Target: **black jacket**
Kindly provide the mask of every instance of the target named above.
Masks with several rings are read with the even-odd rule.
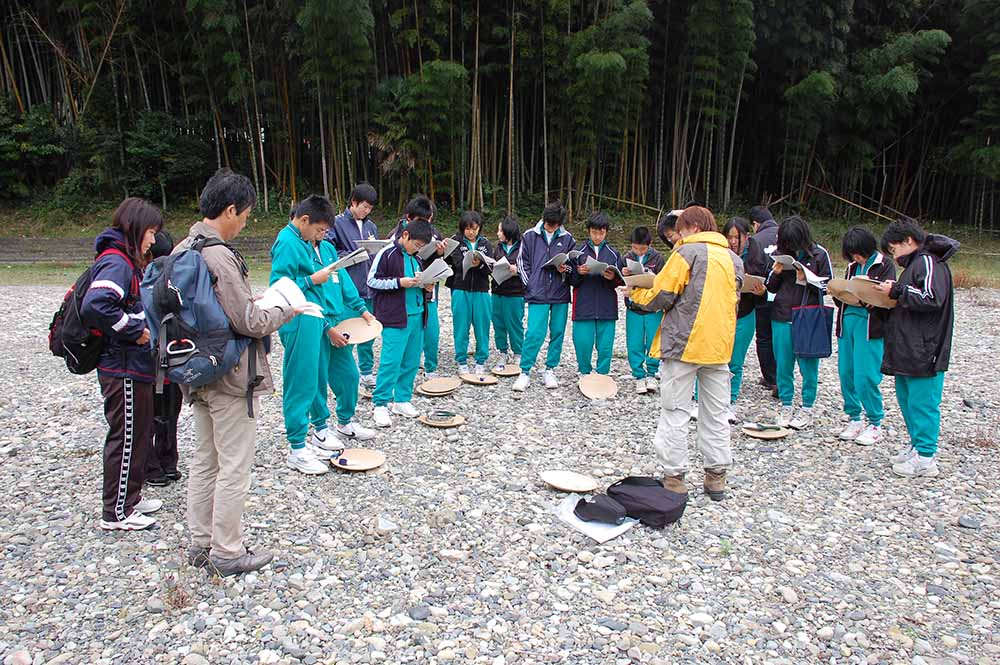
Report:
[[[888,375],[919,377],[930,377],[949,368],[954,319],[954,295],[951,271],[946,261],[957,252],[960,243],[943,235],[929,234],[920,249],[898,261],[904,270],[890,292],[890,296],[898,302],[890,312],[885,330],[882,373]]]
[[[645,264],[646,269],[654,274],[658,274],[663,268],[666,262],[666,258],[653,247],[649,247],[646,254],[647,258]],[[649,314],[650,312],[633,303],[629,298],[625,298],[625,305],[627,309],[640,314]],[[625,254],[623,263],[629,259],[639,261],[639,257],[631,250]]]
[[[787,267],[779,274],[772,270],[768,273],[765,285],[768,291],[775,294],[771,310],[771,321],[792,322],[792,309],[801,305],[822,305],[822,296],[825,292],[825,287],[822,291],[816,287],[797,284],[796,270],[792,267]],[[827,250],[818,244],[814,244],[809,256],[798,260],[819,277],[832,277],[832,266]],[[803,289],[808,289],[803,301]]]
[[[895,280],[896,274],[895,267],[891,258],[876,251],[876,259],[865,274],[869,278],[879,281]],[[867,340],[884,338],[884,329],[889,316],[890,310],[877,307],[868,307],[868,319]],[[843,321],[847,305],[834,297],[834,302],[837,308],[836,334],[838,338],[843,336]],[[851,279],[861,267],[855,262],[851,262],[846,268],[844,278]]]
[[[491,269],[485,262],[481,262],[479,266],[470,268],[467,274],[463,278],[463,264],[465,256],[470,250],[463,234],[459,233],[452,237],[460,245],[445,259],[452,268],[454,274],[446,280],[445,285],[451,289],[475,292],[489,292]],[[475,248],[486,256],[491,257],[493,250],[486,238],[481,235],[476,238]]]
[[[512,297],[523,297],[525,293],[525,286],[519,275],[515,275],[498,285],[491,277],[490,283],[493,295]],[[512,266],[516,266],[518,257],[521,249],[521,243],[519,240],[511,250],[508,255],[499,242],[493,246],[493,258],[498,261],[505,257]]]
[[[752,274],[763,278],[768,276],[773,263],[771,257],[776,249],[778,224],[772,218],[760,224],[758,230],[750,237],[747,250],[747,256],[743,263],[746,274]],[[750,295],[755,301],[757,306],[767,305],[767,296],[756,296]]]

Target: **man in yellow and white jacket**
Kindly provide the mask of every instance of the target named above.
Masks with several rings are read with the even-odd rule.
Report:
[[[687,434],[690,415],[688,409],[696,377],[699,383],[697,442],[705,467],[704,489],[713,501],[725,499],[725,473],[732,463],[729,423],[727,417],[731,377],[728,366],[734,344],[738,297],[744,274],[742,260],[729,249],[726,238],[718,231],[713,214],[704,207],[695,206],[685,209],[678,219],[676,228],[681,236],[664,268],[657,275],[651,289],[634,289],[629,298],[644,310],[665,312],[649,355],[660,358],[662,408],[654,438],[654,447],[665,471],[664,486],[671,491],[686,493],[684,477],[689,465]]]

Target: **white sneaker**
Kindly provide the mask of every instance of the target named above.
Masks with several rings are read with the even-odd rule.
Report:
[[[736,412],[735,406],[731,405],[726,410],[727,421],[731,424],[735,424],[739,422],[739,419]]]
[[[528,372],[522,372],[517,378],[514,382],[512,388],[515,391],[522,392],[526,391],[530,384],[530,377]]]
[[[459,375],[468,374],[470,373],[470,367],[466,364],[459,364],[457,367],[457,372]]]
[[[812,412],[812,408],[805,408],[803,407],[798,410],[794,417],[789,423],[789,427],[796,430],[803,430],[811,425],[813,416]]]
[[[545,389],[553,389],[558,388],[559,384],[557,379],[553,370],[549,369],[546,369],[543,374],[543,381]]]
[[[899,476],[908,477],[934,477],[938,475],[939,471],[935,457],[926,457],[916,454],[905,461],[897,464],[893,464],[892,471]]]
[[[307,443],[311,447],[329,451],[341,451],[344,447],[341,443],[331,432],[327,427],[320,430],[314,430]]]
[[[485,369],[484,365],[480,364],[477,364],[474,369],[474,374],[477,375],[484,375],[485,373]]]
[[[915,448],[911,445],[906,445],[895,455],[891,459],[891,463],[894,465],[903,463],[909,460],[918,454]]]
[[[635,394],[646,394],[648,389],[645,378],[637,378],[635,382]]]
[[[883,438],[883,431],[880,426],[868,425],[860,435],[854,440],[856,444],[863,446],[870,446],[881,441]]]
[[[374,424],[378,427],[390,427],[392,424],[392,419],[390,415],[389,408],[385,406],[375,406],[373,413]]]
[[[647,393],[648,392],[652,393],[657,391],[659,387],[659,383],[658,378],[652,377],[647,377],[646,382]]]
[[[375,376],[372,374],[365,375],[360,375],[360,383],[365,387],[371,389],[375,387],[377,382]]]
[[[418,410],[409,401],[404,403],[393,403],[390,407],[391,413],[409,418],[415,418],[420,415]]]
[[[517,366],[520,366],[521,361],[521,357],[522,356],[514,354],[516,355],[509,356],[509,364]]]
[[[699,407],[697,401],[692,401],[689,405],[688,410],[689,416],[691,421],[698,420],[698,415]]]
[[[329,466],[318,459],[313,451],[315,450],[307,445],[302,448],[290,450],[287,456],[286,463],[288,467],[308,475],[321,475],[329,472]]]
[[[793,406],[782,406],[776,418],[776,424],[780,427],[789,427],[795,415],[794,408]]]
[[[506,368],[506,364],[504,360],[501,360],[494,365],[493,368],[494,371],[503,372]]]
[[[375,431],[352,422],[346,425],[342,426],[338,424],[336,430],[338,436],[349,439],[355,439],[359,441],[364,441],[374,439],[376,435]]]
[[[428,381],[432,379],[437,378],[440,376],[437,372],[431,371],[433,372],[424,372],[424,381]]]
[[[342,447],[332,450],[311,445],[307,443],[306,447],[311,451],[314,457],[322,462],[327,462],[336,455],[339,455],[342,451]]]
[[[157,522],[154,518],[147,516],[136,510],[134,510],[125,520],[119,521],[106,521],[102,519],[100,522],[100,528],[106,530],[122,530],[126,531],[143,530],[152,526]]]
[[[838,436],[841,440],[850,441],[855,441],[862,433],[865,429],[864,422],[860,420],[855,421],[850,421],[846,427],[840,432]]]
[[[163,504],[162,500],[156,499],[142,499],[134,505],[134,511],[144,514],[149,514],[157,512],[162,508]]]

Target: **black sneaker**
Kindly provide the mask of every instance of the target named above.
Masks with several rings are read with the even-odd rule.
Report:
[[[170,484],[171,480],[166,474],[155,476],[147,476],[145,479],[145,483],[151,486],[156,487],[165,487]]]
[[[171,482],[178,481],[182,478],[182,473],[176,470],[171,470],[173,471],[168,471],[164,473],[165,477],[169,479]]]

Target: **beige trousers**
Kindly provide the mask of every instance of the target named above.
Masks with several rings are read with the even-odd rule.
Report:
[[[188,523],[194,547],[211,547],[213,555],[219,558],[234,558],[244,554],[242,517],[250,482],[255,449],[256,419],[248,417],[246,398],[227,395],[209,386],[191,394],[196,436],[195,450],[189,467],[188,488]],[[259,399],[254,398],[254,414],[259,411]]]
[[[711,365],[697,365],[675,360],[665,360],[660,364],[661,382],[660,387],[662,408],[652,444],[667,476],[674,476],[685,473],[689,470],[688,430],[690,417],[688,409],[693,396],[695,380],[697,376],[699,399],[698,403],[697,446],[703,458],[703,468],[725,470],[731,466],[730,426],[727,417],[727,408],[729,403],[731,375],[727,364]]]

